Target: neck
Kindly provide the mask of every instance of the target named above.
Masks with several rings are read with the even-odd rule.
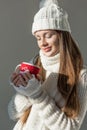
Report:
[[[45,56],[41,50],[40,50],[39,54],[40,53],[41,62],[45,70],[53,72],[58,72],[59,68],[60,58],[60,54],[58,52],[55,56],[49,57]]]

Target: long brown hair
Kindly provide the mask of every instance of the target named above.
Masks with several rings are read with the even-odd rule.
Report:
[[[58,85],[57,85],[59,90],[64,98],[66,99],[66,104],[64,108],[63,109],[63,110],[67,116],[71,117],[72,118],[76,117],[78,115],[80,108],[79,100],[77,91],[79,76],[81,70],[83,66],[83,60],[79,49],[77,44],[75,42],[71,36],[72,35],[68,32],[63,32],[61,33],[60,44],[60,66],[58,80]]]
[[[60,68],[58,74],[58,81],[57,86],[60,92],[65,99],[66,101],[65,107],[61,109],[61,110],[65,112],[65,113],[68,117],[73,118],[77,116],[79,112],[80,108],[79,100],[77,91],[79,76],[81,70],[83,66],[83,60],[79,49],[77,45],[73,39],[70,33],[68,32],[62,31],[64,32],[57,32],[61,35],[59,40],[60,54]],[[30,109],[28,109],[24,114],[22,118],[22,122],[25,123],[29,115],[30,111]],[[44,79],[44,75],[43,73],[46,73],[45,72],[42,66],[41,65],[40,58],[39,58],[36,64],[37,64],[41,67],[41,71],[42,73],[40,73],[43,77]]]

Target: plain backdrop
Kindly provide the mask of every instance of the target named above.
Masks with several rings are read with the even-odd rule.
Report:
[[[9,119],[8,114],[7,107],[10,100],[12,96],[15,92],[11,86],[9,84],[9,78],[14,69],[16,65],[23,61],[29,61],[38,51],[36,40],[32,35],[31,31],[33,19],[34,14],[38,11],[39,7],[39,0],[0,0],[0,130],[12,130],[13,126],[14,126],[14,122]],[[71,25],[72,35],[73,37],[79,44],[80,49],[82,53],[84,59],[84,63],[87,64],[87,59],[86,61],[87,55],[87,0],[59,0],[60,4],[61,8],[62,7],[68,12],[70,25]],[[87,115],[81,128],[81,130],[86,130],[87,128]]]

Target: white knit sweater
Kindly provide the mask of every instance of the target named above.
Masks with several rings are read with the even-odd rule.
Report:
[[[81,72],[80,78],[78,86],[78,91],[81,109],[79,115],[75,119],[71,119],[64,114],[56,105],[56,101],[60,105],[58,106],[63,107],[65,103],[65,101],[57,89],[57,73],[59,68],[59,64],[58,60],[59,58],[59,54],[56,55],[56,56],[49,58],[45,57],[40,51],[41,61],[46,71],[46,79],[45,81],[40,88],[41,89],[41,93],[37,94],[38,92],[37,85],[36,87],[37,91],[36,95],[32,96],[25,96],[17,92],[15,96],[13,96],[8,106],[8,112],[11,119],[16,120],[18,121],[13,129],[14,130],[79,130],[84,119],[87,109],[87,70],[84,68]],[[23,126],[19,118],[21,117],[26,109],[31,106],[32,104],[32,108],[29,116],[26,123]]]

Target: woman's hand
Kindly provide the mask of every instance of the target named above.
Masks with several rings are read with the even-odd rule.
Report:
[[[10,79],[11,83],[15,85],[16,87],[20,87],[21,86],[26,87],[30,79],[31,80],[33,77],[32,73],[31,75],[30,72],[28,70],[23,72],[20,72],[20,65],[18,65],[15,70],[15,72],[13,72]],[[38,80],[42,82],[42,77],[38,74],[36,77]]]
[[[29,73],[31,72],[27,71],[21,72],[19,67],[21,66],[18,66],[16,70],[14,70],[16,71],[12,73],[10,80],[12,85],[17,92],[21,94],[30,97],[28,96],[36,95],[37,92],[37,94],[41,93],[42,89],[41,90],[42,78],[39,74],[35,76],[35,75]]]
[[[29,72],[30,71],[20,72],[20,65],[18,65],[15,70],[15,72],[13,72],[10,79],[11,83],[15,85],[17,87],[19,87],[21,85],[25,87],[30,79],[33,77]]]
[[[11,77],[11,82],[17,87],[19,87],[21,85],[25,87],[30,79],[33,77],[29,72],[30,71],[25,71],[27,72],[21,72],[23,73],[19,72],[19,73],[14,72]]]

